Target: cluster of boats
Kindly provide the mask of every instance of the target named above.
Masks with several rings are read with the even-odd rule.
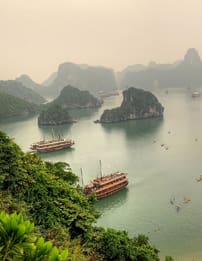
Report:
[[[170,203],[175,206],[175,207],[178,212],[181,208],[181,205],[180,204],[176,204],[175,202],[175,198],[174,197],[170,199]],[[186,196],[185,196],[183,200],[183,203],[187,204],[191,201],[190,197]]]

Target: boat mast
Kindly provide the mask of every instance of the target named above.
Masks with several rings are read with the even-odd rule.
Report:
[[[82,168],[80,168],[81,174],[81,179],[82,187],[84,188],[83,173]]]
[[[54,140],[54,131],[52,127],[51,131],[52,135],[52,140]]]
[[[102,167],[101,160],[99,161],[100,165],[100,176],[102,180],[102,175],[103,177],[102,172]]]

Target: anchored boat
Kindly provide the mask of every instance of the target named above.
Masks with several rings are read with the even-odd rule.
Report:
[[[195,92],[192,92],[192,96],[193,98],[198,97],[200,97],[201,93],[197,91],[193,91]]]
[[[50,152],[65,149],[72,147],[75,144],[73,140],[61,139],[54,139],[52,140],[48,140],[46,141],[44,140],[31,144],[31,150],[39,152]]]
[[[101,173],[101,177],[98,178],[93,180],[88,184],[84,186],[84,193],[87,195],[89,195],[94,192],[96,195],[97,199],[99,199],[107,197],[125,188],[128,184],[128,182],[127,173],[119,172],[112,173],[103,177],[102,172]],[[100,164],[101,166],[101,161]]]

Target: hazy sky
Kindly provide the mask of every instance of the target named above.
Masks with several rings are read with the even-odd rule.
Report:
[[[47,78],[49,74],[55,71],[60,63],[68,61],[76,63],[86,63],[90,65],[101,65],[114,68],[116,70],[121,70],[128,65],[132,64],[141,63],[146,64],[153,60],[160,63],[172,62],[183,57],[186,50],[190,47],[195,47],[202,57],[202,0],[0,0],[0,80],[13,79],[23,73],[28,74],[36,81],[40,82]]]

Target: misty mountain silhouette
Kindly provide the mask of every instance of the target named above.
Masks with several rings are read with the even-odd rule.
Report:
[[[135,86],[140,88],[149,89],[152,87],[159,87],[163,88],[174,87],[194,87],[194,88],[202,86],[202,63],[199,55],[196,49],[190,48],[186,53],[183,60],[179,62],[172,64],[163,64],[159,65],[154,63],[145,68],[138,71],[130,71],[132,70],[125,71],[120,81],[120,85],[123,89],[129,86]]]
[[[77,86],[79,89],[91,91],[93,93],[98,93],[101,91],[108,92],[116,90],[117,88],[114,71],[110,69],[103,67],[96,67],[85,65],[79,65],[71,63],[64,63],[59,66],[56,78],[54,80],[50,85],[45,88],[49,96],[56,97],[60,92],[64,86],[70,85]]]
[[[180,87],[184,88],[191,87],[195,88],[202,87],[202,62],[197,50],[191,47],[186,53],[183,60],[177,61],[171,64],[158,64],[152,61],[147,67],[146,65],[136,64],[128,66],[122,71],[115,74],[113,70],[111,69],[99,66],[91,66],[84,64],[64,63],[59,65],[58,71],[50,75],[50,77],[45,81],[43,85],[36,83],[27,75],[22,75],[15,79],[28,88],[32,89],[41,95],[46,97],[50,97],[54,98],[58,96],[63,88],[68,85],[76,86],[82,90],[88,90],[94,94],[109,93],[115,90],[119,87],[123,89],[133,86],[144,89],[150,89],[153,87],[167,88],[174,87]]]

